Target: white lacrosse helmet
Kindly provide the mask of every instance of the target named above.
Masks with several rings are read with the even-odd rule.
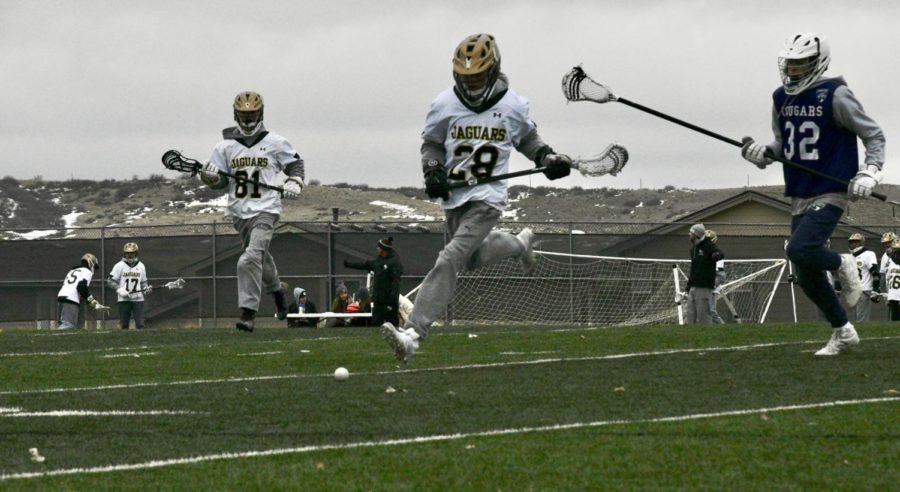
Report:
[[[786,39],[784,48],[779,52],[778,60],[779,70],[786,94],[795,95],[800,93],[812,84],[821,78],[822,74],[827,70],[830,62],[830,47],[826,37],[813,33],[798,33]]]

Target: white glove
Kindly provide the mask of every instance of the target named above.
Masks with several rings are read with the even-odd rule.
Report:
[[[146,294],[152,293],[153,287],[149,285],[147,287],[143,289],[143,293]]]
[[[284,191],[283,198],[288,199],[295,199],[299,197],[301,193],[304,185],[300,177],[289,177],[285,182],[282,187]]]
[[[765,155],[767,148],[763,145],[757,144],[752,137],[743,137],[743,146],[741,151],[742,157],[755,165],[761,169],[765,169],[767,165],[771,164],[774,160]]]
[[[116,291],[119,297],[129,297],[129,293],[127,289],[124,287],[119,287]]]
[[[859,171],[856,175],[850,182],[848,191],[850,199],[854,201],[861,199],[868,198],[876,186],[881,183],[883,176],[879,168],[873,165],[869,165],[863,170]]]
[[[676,292],[675,297],[675,304],[678,305],[682,304],[686,299],[687,297],[687,293],[685,292]]]
[[[221,176],[218,173],[218,168],[214,165],[207,161],[204,166],[200,171],[200,177],[202,181],[206,184],[210,186],[214,186],[219,184],[221,180]]]

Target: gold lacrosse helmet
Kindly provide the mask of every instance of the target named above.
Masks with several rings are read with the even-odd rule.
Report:
[[[81,258],[82,263],[89,269],[94,270],[99,266],[99,262],[97,258],[94,254],[90,253],[85,253]]]
[[[490,97],[500,73],[500,65],[501,59],[499,49],[493,35],[480,33],[468,36],[458,45],[454,53],[453,62],[453,73],[457,91],[469,104],[477,106]]]
[[[890,247],[895,250],[900,249],[900,237],[896,237],[891,243]]]
[[[859,242],[862,246],[865,242],[865,237],[860,233],[854,233],[848,238],[848,242],[852,243],[855,242]]]
[[[239,131],[246,136],[250,136],[257,132],[262,125],[264,105],[261,95],[255,92],[249,91],[245,91],[240,93],[236,96],[233,104],[234,116]]]
[[[713,230],[708,229],[705,231],[705,235],[711,242],[715,243],[717,240],[717,233]]]
[[[137,244],[132,242],[124,244],[123,251],[123,259],[128,265],[133,266],[137,261],[138,251],[139,249]]]
[[[897,237],[893,232],[886,232],[882,235],[881,240],[881,244],[885,246],[886,247],[891,247],[891,243],[898,238]]]

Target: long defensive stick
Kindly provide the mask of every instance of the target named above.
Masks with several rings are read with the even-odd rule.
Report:
[[[621,97],[614,94],[610,88],[593,80],[580,66],[576,66],[563,77],[562,86],[563,92],[567,100],[571,102],[580,101],[590,101],[603,104],[611,101],[618,102],[719,140],[737,147],[742,148],[743,144],[738,141],[666,114]],[[819,171],[775,155],[767,151],[766,156],[783,164],[822,178],[845,185],[849,185],[849,181],[823,173]],[[888,200],[885,194],[872,191],[871,196],[880,200],[900,207],[900,202]]]
[[[186,157],[176,150],[167,150],[162,157],[162,163],[167,169],[189,173],[193,176],[200,172],[204,165],[197,160]],[[244,176],[239,176],[218,169],[217,174],[221,176],[231,178],[249,185],[257,186],[273,190],[284,193],[284,189],[281,187],[251,180]]]

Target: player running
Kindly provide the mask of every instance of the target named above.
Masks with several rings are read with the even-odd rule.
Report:
[[[446,218],[446,226],[452,238],[440,253],[418,292],[415,306],[401,330],[390,323],[382,324],[382,335],[392,348],[398,361],[408,361],[426,336],[430,325],[444,312],[452,297],[458,273],[466,269],[474,269],[511,257],[520,259],[526,272],[533,270],[536,261],[533,251],[533,232],[526,228],[517,235],[492,230],[507,205],[507,183],[503,181],[452,190],[449,182],[466,180],[471,177],[483,178],[508,172],[510,154],[514,148],[541,167],[546,167],[544,174],[552,180],[570,175],[571,158],[556,153],[539,136],[534,122],[530,119],[528,101],[509,89],[508,79],[501,71],[501,56],[494,37],[489,34],[475,34],[465,38],[457,47],[452,60],[455,85],[440,93],[433,102],[426,118],[421,150],[426,192],[431,199],[440,199]]]
[[[280,135],[266,130],[263,124],[263,99],[256,92],[242,92],[236,96],[233,104],[236,126],[223,129],[223,140],[216,145],[208,162],[201,174],[202,181],[212,189],[228,188],[229,198],[225,216],[230,218],[241,238],[244,250],[237,263],[238,291],[238,303],[241,310],[240,320],[236,324],[236,329],[252,332],[263,289],[272,294],[276,305],[278,319],[284,320],[288,311],[274,259],[268,252],[275,225],[282,211],[281,197],[277,191],[262,187],[257,184],[281,185],[286,199],[298,198],[305,184],[304,162],[288,141]],[[217,170],[232,173],[240,178],[235,180],[218,175]],[[282,186],[280,175],[282,171],[287,176]]]
[[[882,179],[885,139],[881,129],[864,111],[842,77],[822,78],[830,62],[830,47],[825,37],[810,33],[799,33],[789,38],[778,57],[783,85],[773,93],[772,127],[776,140],[766,145],[757,144],[751,137],[745,137],[741,155],[761,169],[774,162],[766,153],[782,157],[848,182],[850,186],[815,176],[790,166],[784,166],[785,195],[792,198],[791,236],[785,252],[797,266],[798,281],[804,292],[824,314],[834,330],[829,341],[816,355],[831,356],[844,352],[859,343],[859,337],[824,272],[837,269],[847,304],[855,307],[862,292],[856,260],[851,254],[840,255],[825,246],[850,200],[867,198]],[[861,139],[865,147],[865,166],[860,170],[857,153],[857,138]]]

